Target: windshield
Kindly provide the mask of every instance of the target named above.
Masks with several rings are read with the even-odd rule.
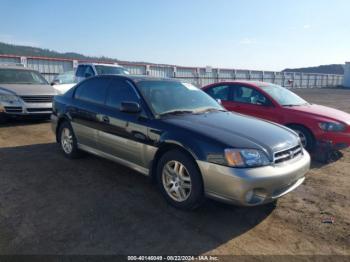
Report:
[[[96,65],[95,67],[98,75],[129,75],[129,72],[124,68],[123,67],[109,66]]]
[[[192,84],[172,81],[167,81],[143,80],[137,83],[137,86],[154,113],[157,115],[172,113],[195,113],[208,110],[223,110],[223,108],[212,98],[204,92],[193,85]]]
[[[0,83],[5,84],[33,84],[42,85],[46,85],[49,83],[37,72],[28,70],[18,69],[0,69]]]
[[[282,106],[295,106],[308,104],[309,103],[294,93],[283,87],[277,85],[271,84],[268,85],[264,85],[260,86],[260,87]]]

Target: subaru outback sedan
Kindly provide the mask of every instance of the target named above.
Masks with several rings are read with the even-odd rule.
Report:
[[[310,164],[309,154],[303,149],[300,139],[294,131],[282,126],[239,114],[226,111],[212,98],[204,92],[190,84],[175,80],[132,76],[98,76],[83,81],[63,95],[55,97],[53,105],[52,126],[63,153],[69,158],[80,157],[82,150],[117,162],[155,179],[166,200],[178,208],[189,209],[197,207],[205,196],[230,203],[248,206],[260,205],[273,201],[298,187],[304,180]]]

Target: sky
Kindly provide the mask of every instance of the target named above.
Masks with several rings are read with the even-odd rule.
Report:
[[[63,0],[0,0],[1,13],[0,20],[0,41],[15,44],[36,46],[63,52],[76,52],[93,56],[106,56],[128,61],[139,61],[187,66],[206,66],[241,69],[274,70],[328,64],[343,63],[350,60],[350,0],[344,0],[176,0]]]

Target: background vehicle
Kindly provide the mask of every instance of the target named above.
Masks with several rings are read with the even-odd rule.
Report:
[[[299,134],[304,147],[310,151],[314,150],[317,143],[324,143],[331,144],[333,149],[342,149],[350,145],[350,114],[345,112],[328,107],[309,103],[301,98],[297,95],[289,90],[280,86],[268,83],[247,81],[234,81],[232,82],[226,82],[218,83],[203,87],[203,90],[216,99],[220,99],[224,107],[229,110],[269,120],[289,127]]]
[[[71,88],[77,83],[90,77],[98,75],[129,75],[129,72],[123,67],[116,64],[111,64],[89,63],[83,63],[78,65],[77,69],[74,71],[69,71],[61,74],[57,76],[51,83],[51,84],[60,95],[64,93]]]
[[[302,148],[299,137],[289,129],[275,124],[226,111],[212,98],[193,85],[174,80],[141,77],[109,76],[99,76],[83,81],[63,95],[55,97],[52,119],[53,129],[65,155],[71,159],[80,155],[80,149],[120,163],[156,179],[163,195],[173,205],[180,208],[193,208],[199,205],[205,195],[223,201],[250,206],[271,202],[298,187],[303,181],[310,164],[310,158],[307,152]]]
[[[123,67],[119,65],[115,64],[110,64],[90,63],[83,63],[78,65],[76,72],[75,71],[76,82],[79,82],[86,79],[87,78],[98,75],[129,75],[129,72]]]
[[[67,71],[67,72],[57,75],[51,83],[52,87],[55,89],[58,94],[62,94],[69,90],[71,88],[76,84],[75,71]]]
[[[19,66],[0,66],[0,117],[2,121],[11,116],[38,116],[49,117],[52,111],[52,99],[56,92],[39,72]]]

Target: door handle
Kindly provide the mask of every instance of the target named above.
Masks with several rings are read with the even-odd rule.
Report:
[[[109,117],[108,116],[104,116],[103,115],[102,120],[104,123],[109,123],[110,121]]]

